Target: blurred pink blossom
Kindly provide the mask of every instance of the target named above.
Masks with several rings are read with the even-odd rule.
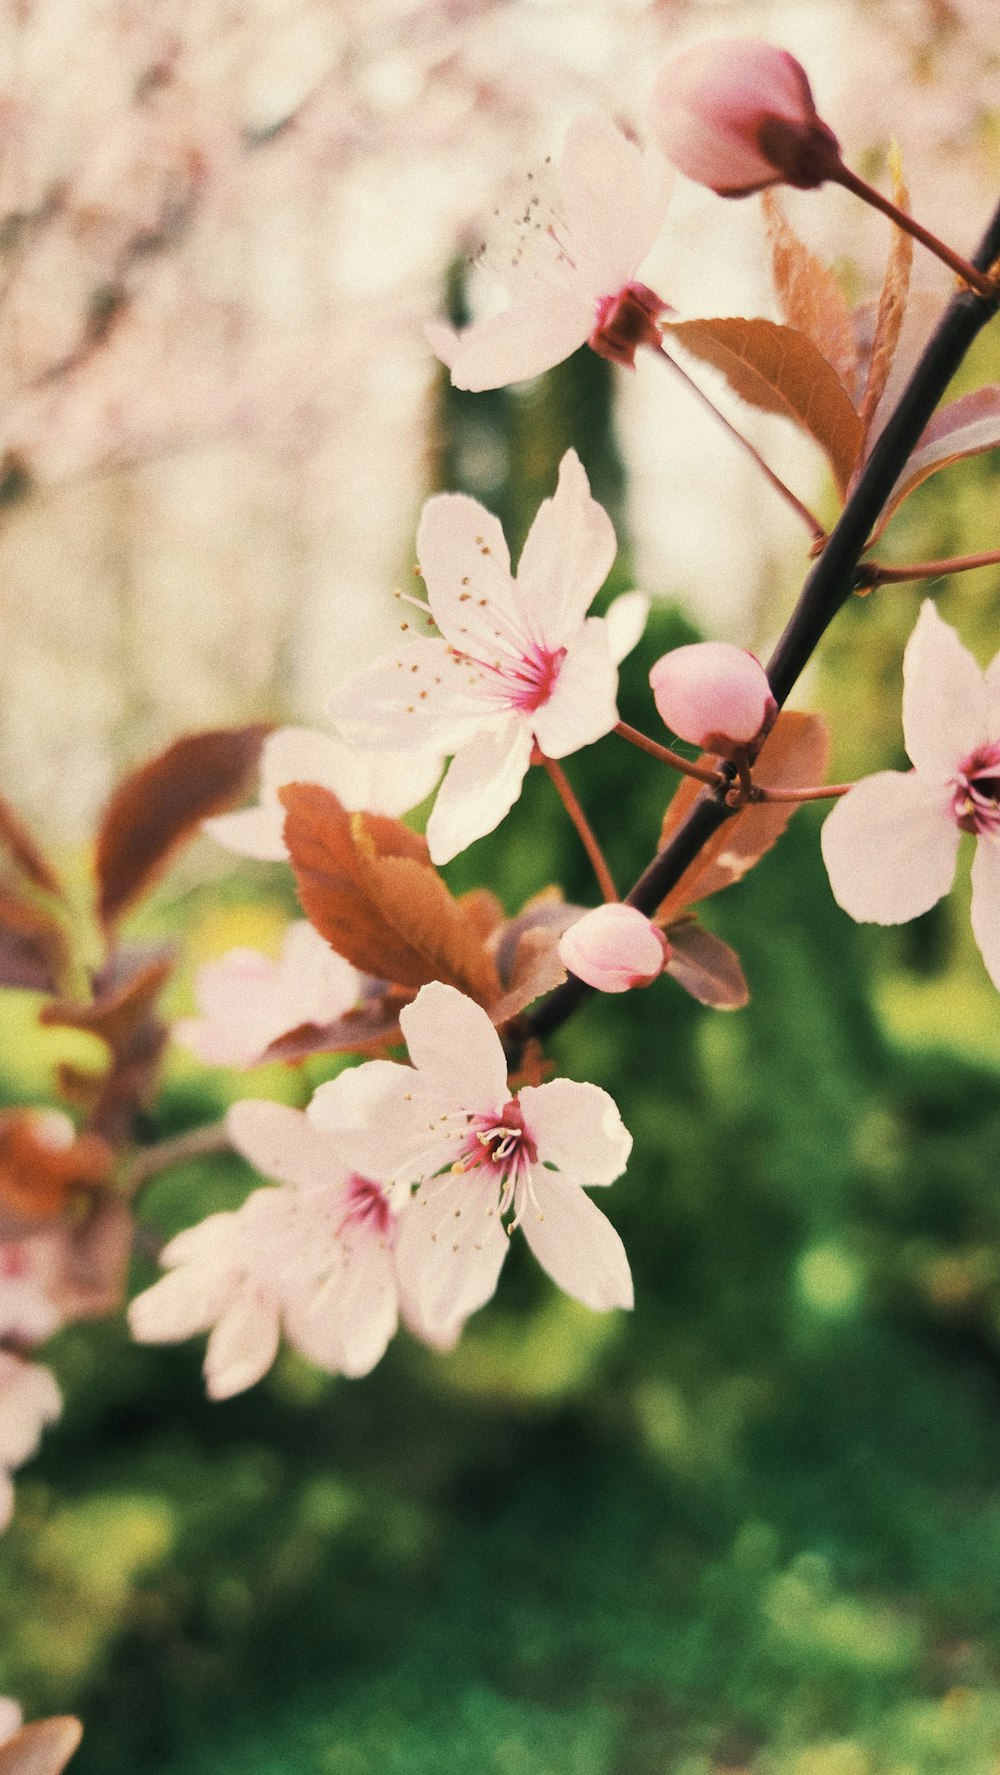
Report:
[[[0,1530],[6,1528],[12,1514],[14,1498],[11,1473],[22,1465],[36,1452],[44,1427],[58,1419],[62,1404],[60,1392],[49,1369],[0,1349]]]
[[[306,920],[297,921],[288,927],[277,962],[251,948],[236,948],[198,970],[194,990],[201,1017],[180,1019],[173,1025],[173,1037],[206,1064],[248,1067],[255,1064],[274,1040],[305,1023],[329,1024],[357,1003],[360,985],[359,975]]]

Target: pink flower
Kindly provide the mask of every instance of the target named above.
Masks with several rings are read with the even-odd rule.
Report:
[[[400,1305],[395,1259],[397,1209],[378,1183],[349,1168],[339,1142],[296,1110],[263,1100],[234,1104],[226,1121],[232,1143],[257,1169],[283,1186],[256,1190],[236,1213],[216,1214],[173,1239],[161,1255],[169,1273],[133,1301],[129,1315],[133,1336],[144,1342],[171,1342],[210,1330],[205,1365],[208,1392],[215,1400],[229,1397],[258,1381],[275,1360],[282,1330],[297,1350],[327,1370],[360,1377],[378,1362],[397,1327]],[[412,1329],[423,1335],[418,1316],[406,1315]]]
[[[805,70],[788,52],[755,39],[720,39],[697,44],[674,58],[662,71],[652,92],[649,130],[667,157],[683,174],[725,196],[743,196],[781,180],[802,188],[816,187],[840,166],[839,142],[818,116]]]
[[[31,1238],[0,1241],[0,1339],[11,1339],[21,1346],[40,1343],[50,1336],[60,1324],[60,1313],[49,1295],[47,1285],[53,1280],[52,1235],[38,1234]]]
[[[0,1531],[8,1525],[13,1509],[13,1488],[10,1477],[11,1472],[22,1465],[36,1452],[43,1428],[58,1418],[62,1403],[59,1391],[50,1370],[0,1349]]]
[[[0,1745],[4,1744],[19,1731],[23,1723],[23,1715],[20,1706],[10,1698],[0,1696]]]
[[[514,578],[500,523],[476,501],[463,495],[441,494],[425,503],[416,543],[430,610],[440,638],[415,640],[346,680],[333,695],[328,710],[348,739],[366,747],[443,751],[455,754],[428,821],[427,835],[432,861],[441,865],[499,824],[518,797],[535,746],[557,759],[599,739],[617,725],[617,664],[637,638],[636,621],[647,606],[638,593],[619,600],[606,620],[585,615],[612,564],[617,546],[608,514],[591,498],[587,476],[574,450],[562,458],[556,494],[542,504],[530,529]]]
[[[260,757],[260,805],[203,821],[202,829],[228,850],[260,860],[284,860],[288,855],[283,836],[285,811],[279,800],[279,789],[295,781],[319,784],[332,790],[349,810],[363,810],[397,817],[409,811],[429,795],[440,774],[442,759],[424,755],[370,756],[327,733],[291,726],[278,729],[265,740]]]
[[[486,1012],[451,986],[432,981],[400,1015],[412,1066],[369,1061],[319,1088],[307,1112],[317,1124],[335,1131],[365,1173],[383,1179],[392,1200],[406,1204],[399,1226],[396,1259],[400,1285],[425,1327],[444,1336],[493,1295],[508,1244],[503,1217],[520,1226],[535,1256],[560,1287],[598,1312],[632,1305],[631,1273],[620,1237],[583,1190],[611,1183],[624,1169],[632,1143],[612,1099],[595,1085],[560,1079],[510,1095],[503,1046]]]
[[[744,745],[759,740],[773,721],[777,707],[762,665],[752,654],[728,643],[710,642],[681,646],[662,656],[649,673],[658,713],[671,732],[705,750],[723,752],[733,745]]]
[[[455,387],[479,391],[531,378],[559,363],[587,341],[600,354],[631,367],[638,345],[661,343],[655,317],[667,306],[635,276],[661,229],[669,198],[672,177],[657,153],[640,150],[606,119],[575,119],[567,134],[551,204],[542,179],[532,179],[518,218],[514,242],[496,268],[511,300],[508,308],[459,332],[438,322],[425,328],[431,346],[449,368]]]
[[[567,969],[590,985],[604,992],[618,993],[649,984],[659,976],[670,953],[668,944],[659,929],[639,910],[626,904],[607,904],[586,913],[565,932],[559,943],[559,955]]]
[[[984,673],[930,600],[925,600],[904,656],[903,727],[907,751],[915,768],[908,773],[885,771],[859,781],[837,804],[822,828],[822,849],[834,896],[843,909],[856,920],[890,924],[905,922],[927,911],[951,887],[961,832],[971,833],[978,839],[972,866],[972,927],[991,980],[1000,989],[1000,653]]]
[[[303,920],[289,926],[277,962],[251,948],[236,948],[199,969],[194,990],[201,1018],[177,1020],[173,1028],[174,1038],[207,1064],[249,1067],[257,1063],[273,1040],[305,1023],[327,1024],[355,1005],[361,984],[356,969],[333,951],[311,924]]]

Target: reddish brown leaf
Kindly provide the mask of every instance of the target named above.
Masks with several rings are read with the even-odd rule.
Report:
[[[255,724],[244,728],[208,731],[183,736],[162,753],[126,777],[110,798],[98,831],[96,861],[99,912],[104,925],[111,925],[162,874],[178,847],[193,836],[201,820],[224,811],[245,794],[256,771],[262,742],[270,730],[266,724]]]
[[[665,324],[681,346],[722,372],[734,392],[759,409],[786,417],[814,438],[827,455],[839,489],[844,491],[861,448],[863,434],[860,419],[838,374],[810,339],[795,327],[783,326],[764,319],[716,318]]]
[[[400,1009],[414,996],[393,990],[365,1001],[328,1025],[303,1024],[277,1038],[263,1053],[261,1060],[295,1062],[317,1053],[351,1052],[374,1055],[402,1042],[399,1020]]]
[[[725,1010],[741,1008],[749,1001],[749,991],[739,958],[733,949],[720,938],[700,925],[694,917],[669,926],[666,933],[672,952],[665,970],[695,999],[712,1008]]]
[[[63,890],[59,878],[35,839],[19,816],[5,799],[0,796],[0,846],[6,850],[15,866],[35,887],[61,897]]]
[[[879,300],[872,351],[865,385],[859,404],[859,415],[866,440],[877,407],[886,387],[905,317],[913,252],[913,238],[904,229],[894,226],[885,276]],[[890,160],[894,186],[894,201],[901,210],[909,211],[909,199],[898,150],[894,145]]]
[[[872,543],[881,535],[891,516],[916,487],[939,470],[960,459],[985,452],[1000,445],[1000,384],[982,387],[944,406],[935,414],[922,434],[902,474],[896,482],[871,538]]]
[[[751,803],[722,826],[657,910],[656,921],[665,927],[677,920],[686,908],[741,879],[775,843],[796,810],[797,802]],[[778,717],[752,773],[758,786],[783,789],[817,786],[824,780],[830,742],[825,722],[817,715],[785,710]],[[660,837],[661,849],[676,832],[701,790],[696,780],[685,777],[666,810]]]
[[[5,1113],[0,1119],[0,1236],[13,1236],[34,1230],[58,1217],[73,1197],[103,1185],[110,1174],[114,1156],[104,1140],[89,1132],[64,1142],[57,1122],[57,1139],[51,1138],[51,1126],[42,1112],[20,1109]]]
[[[61,1000],[43,1007],[39,1020],[46,1025],[75,1028],[98,1035],[114,1053],[124,1050],[133,1039],[139,1027],[149,1015],[160,991],[172,972],[174,961],[171,953],[160,950],[155,952],[123,951],[116,956],[113,969],[106,969],[94,979],[94,998],[90,1003],[76,1004]]]
[[[805,335],[833,367],[849,395],[854,398],[858,375],[857,349],[850,310],[832,272],[805,246],[788,223],[776,192],[768,189],[761,197],[772,257],[772,267],[779,304],[785,321]]]
[[[495,964],[486,950],[475,918],[465,911],[426,858],[424,843],[398,822],[359,814],[349,815],[331,792],[315,785],[295,784],[281,790],[281,799],[289,813],[284,827],[301,902],[308,917],[333,948],[365,973],[413,989],[433,979],[449,983],[487,1007],[501,994]]]
[[[25,1726],[0,1747],[0,1775],[61,1775],[82,1739],[82,1727],[80,1721],[70,1716],[54,1716]]]
[[[66,941],[61,927],[41,909],[10,891],[0,888],[0,985],[52,993],[57,990],[58,975],[66,958]]]

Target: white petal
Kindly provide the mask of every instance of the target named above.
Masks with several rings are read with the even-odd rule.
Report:
[[[201,822],[201,830],[215,841],[231,852],[257,860],[280,861],[288,855],[283,839],[284,809],[277,805],[265,807],[252,807],[244,810],[212,817]]]
[[[445,493],[433,496],[424,503],[417,533],[417,555],[433,617],[447,642],[460,648],[469,610],[483,597],[509,604],[511,576],[509,552],[499,520],[479,502],[464,494]]]
[[[233,1282],[227,1274],[218,1274],[190,1265],[184,1265],[171,1271],[134,1299],[128,1310],[129,1327],[134,1338],[143,1343],[160,1343],[181,1341],[207,1330],[216,1322],[231,1292]]]
[[[518,1096],[527,1128],[536,1145],[540,1162],[552,1164],[574,1181],[589,1186],[609,1184],[624,1171],[632,1146],[632,1137],[623,1124],[616,1104],[607,1092],[591,1083],[559,1078],[537,1087],[523,1087]]]
[[[675,175],[655,149],[643,152],[604,117],[577,117],[567,132],[559,174],[566,220],[574,243],[589,259],[598,294],[611,294],[632,280],[656,239],[666,212]]]
[[[309,1119],[304,1112],[271,1101],[245,1100],[232,1105],[226,1115],[226,1132],[234,1147],[263,1175],[281,1182],[302,1187],[313,1187],[339,1181],[345,1176],[346,1168],[334,1138]]]
[[[954,873],[960,832],[951,810],[951,790],[914,773],[882,772],[861,781],[838,802],[822,827],[821,846],[835,900],[850,916],[859,921],[892,924],[905,922],[925,912],[950,889]]]
[[[477,322],[447,340],[436,334],[431,346],[449,366],[453,385],[461,390],[480,391],[532,379],[567,358],[585,342],[596,323],[594,293],[588,281],[579,288],[544,278],[522,298],[517,291],[511,306],[500,313]]]
[[[904,655],[903,724],[907,753],[917,769],[941,781],[953,777],[965,759],[987,740],[986,693],[982,671],[953,629],[941,619],[931,599],[924,602]]]
[[[550,1173],[535,1169],[533,1179],[535,1200],[527,1198],[520,1210],[520,1223],[526,1239],[538,1261],[561,1289],[597,1312],[617,1307],[630,1308],[633,1304],[632,1280],[626,1253],[616,1230],[579,1185],[556,1173]]]
[[[497,1186],[494,1178],[468,1173],[461,1176],[447,1174],[422,1185],[401,1220],[396,1255],[401,1289],[430,1333],[450,1327],[483,1305],[494,1293],[509,1241],[500,1219]]]
[[[588,618],[569,647],[551,695],[530,717],[539,746],[550,758],[562,758],[611,732],[618,723],[617,699],[618,673],[612,655],[607,623],[601,618]]]
[[[650,607],[650,598],[637,589],[617,597],[609,607],[604,618],[607,630],[610,653],[615,664],[619,665],[638,643],[644,631]]]
[[[399,816],[416,806],[430,792],[441,766],[437,761],[409,752],[387,755],[383,751],[369,752],[323,731],[299,728],[279,729],[265,745],[262,767],[262,798],[277,804],[278,789],[292,782],[316,783],[332,790],[345,807]]]
[[[991,980],[1000,990],[1000,837],[985,835],[978,838],[971,871],[972,891],[971,919],[973,931]]]
[[[429,1097],[439,1098],[442,1110],[465,1109],[487,1112],[500,1109],[508,1099],[507,1064],[502,1044],[486,1011],[456,988],[436,980],[422,987],[413,1003],[400,1012],[400,1022],[412,1062],[419,1072],[421,1090]]]
[[[517,583],[518,603],[527,618],[533,634],[554,649],[566,643],[577,632],[594,597],[609,574],[617,549],[614,529],[605,510],[591,496],[588,478],[575,451],[571,449],[562,457],[555,494],[542,502],[530,529],[518,564]]]
[[[310,1359],[331,1371],[354,1377],[366,1374],[378,1363],[397,1327],[398,1309],[394,1262],[389,1244],[360,1229],[347,1229],[328,1277],[303,1308],[297,1306],[287,1313],[289,1339]]]
[[[367,667],[354,672],[337,687],[328,702],[327,711],[349,741],[356,746],[397,751],[402,748],[439,753],[453,751],[489,716],[491,707],[484,699],[484,688],[493,681],[477,664],[458,657],[443,639],[422,639],[406,644]]]
[[[348,1069],[318,1088],[305,1112],[311,1122],[334,1137],[347,1165],[359,1173],[380,1182],[389,1182],[401,1167],[426,1119],[423,1107],[415,1102],[417,1076],[411,1067],[376,1059]]]
[[[278,1308],[262,1302],[251,1289],[239,1295],[221,1318],[210,1336],[205,1356],[204,1369],[209,1396],[216,1400],[226,1399],[256,1383],[271,1367],[278,1350],[280,1327]]]
[[[449,861],[476,840],[497,827],[519,797],[532,751],[532,735],[526,720],[516,716],[484,730],[465,743],[454,758],[441,784],[425,832],[432,861],[439,866]]]

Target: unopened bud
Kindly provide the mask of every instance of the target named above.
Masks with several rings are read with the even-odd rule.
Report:
[[[618,993],[649,984],[659,976],[670,956],[670,948],[661,931],[634,907],[621,903],[609,903],[586,913],[564,933],[559,944],[559,956],[568,970],[591,986],[608,993]]]
[[[663,69],[652,92],[649,130],[665,155],[685,175],[725,196],[743,196],[781,180],[801,188],[814,188],[833,176],[841,164],[839,144],[831,129],[819,118],[805,70],[788,52],[756,39],[726,39],[703,42],[680,54]]]
[[[743,746],[762,738],[773,722],[777,706],[762,665],[752,654],[729,643],[707,642],[678,647],[665,655],[651,668],[650,681],[659,715],[672,733],[707,751],[724,752],[734,745]]]

